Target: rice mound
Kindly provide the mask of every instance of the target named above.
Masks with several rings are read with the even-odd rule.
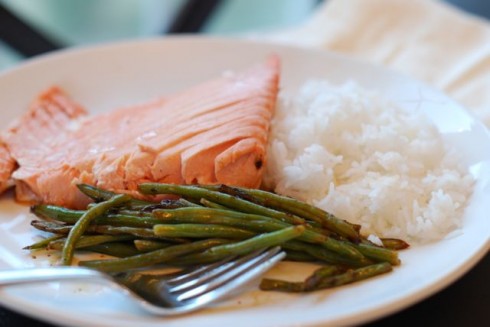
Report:
[[[412,243],[426,243],[440,239],[461,226],[464,209],[471,193],[474,181],[453,151],[448,149],[436,127],[421,113],[408,111],[398,107],[373,92],[368,91],[351,82],[336,86],[322,80],[313,80],[305,83],[297,95],[292,96],[280,95],[277,111],[272,123],[268,160],[264,184],[278,193],[294,197],[315,205],[341,218],[361,225],[364,233],[385,237],[401,238]]]

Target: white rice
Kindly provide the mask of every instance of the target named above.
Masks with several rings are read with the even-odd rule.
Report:
[[[281,95],[272,127],[265,184],[277,192],[306,201],[351,222],[360,224],[365,234],[374,234],[380,237],[397,237],[413,243],[424,243],[440,239],[461,226],[464,209],[472,190],[473,180],[459,161],[455,153],[446,147],[442,137],[432,123],[420,113],[410,112],[397,107],[374,93],[362,89],[354,83],[334,86],[325,81],[308,81],[297,95],[288,97]]]

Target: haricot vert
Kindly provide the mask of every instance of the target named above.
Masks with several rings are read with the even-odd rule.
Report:
[[[260,289],[293,292],[307,292],[351,283],[391,271],[393,267],[400,264],[397,251],[409,246],[404,241],[396,239],[381,239],[383,246],[371,243],[361,233],[360,226],[351,224],[309,204],[287,197],[261,190],[232,187],[224,185],[181,185],[154,183],[146,183],[139,186],[142,198],[115,193],[84,184],[78,185],[78,189],[94,201],[86,210],[73,210],[62,207],[44,204],[33,206],[30,211],[42,220],[32,221],[32,227],[54,235],[24,248],[33,251],[47,249],[61,252],[61,264],[72,264],[72,257],[79,251],[93,251],[114,257],[97,260],[81,261],[80,265],[111,272],[162,265],[176,267],[189,266],[219,261],[228,256],[245,255],[257,249],[280,245],[287,254],[286,260],[312,262],[323,266],[301,282],[264,279]],[[152,196],[171,195],[167,200],[151,201]]]

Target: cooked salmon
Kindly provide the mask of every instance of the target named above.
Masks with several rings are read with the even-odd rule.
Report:
[[[16,197],[22,201],[50,203],[75,208],[84,207],[89,200],[78,191],[76,183],[86,183],[117,192],[137,193],[137,185],[143,182],[194,183],[209,184],[220,183],[248,187],[256,187],[260,185],[266,158],[266,148],[269,126],[274,110],[278,91],[279,75],[279,59],[272,55],[266,62],[239,73],[225,75],[173,95],[141,105],[118,109],[101,115],[87,117],[84,109],[70,99],[58,88],[52,88],[40,95],[26,114],[8,129],[2,137],[8,151],[19,167],[10,175],[16,186]]]
[[[63,138],[68,138],[77,121],[82,117],[86,116],[87,112],[84,108],[74,102],[59,87],[52,87],[40,94],[23,116],[11,123],[8,129],[1,136],[11,159],[19,168],[11,173],[11,179],[16,187],[16,196],[19,201],[26,202],[39,202],[44,198],[39,191],[31,186],[28,180],[38,173],[40,181],[43,177],[42,172],[43,162],[63,163],[63,154],[57,150],[57,145],[61,143]],[[55,188],[65,188],[62,184],[55,184]],[[53,192],[47,189],[45,193]]]
[[[0,193],[1,193],[11,186],[13,186],[13,181],[11,177],[12,173],[15,169],[16,165],[16,160],[12,157],[5,144],[0,144]]]

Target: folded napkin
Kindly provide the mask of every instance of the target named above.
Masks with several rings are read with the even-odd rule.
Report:
[[[422,0],[328,0],[304,25],[265,36],[269,40],[309,47],[319,47],[351,55],[366,60],[382,64],[426,82],[448,94],[465,106],[486,124],[490,128],[490,25],[488,21],[471,16],[439,1]]]

